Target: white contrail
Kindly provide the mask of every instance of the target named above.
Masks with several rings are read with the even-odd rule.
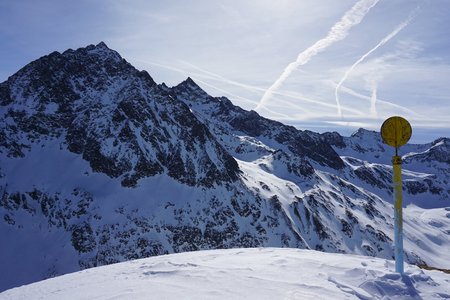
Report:
[[[371,87],[372,91],[371,98],[371,102],[370,111],[372,116],[376,118],[377,118],[376,102],[377,98],[377,83],[375,80],[371,82]]]
[[[208,75],[207,77],[197,73],[197,75],[207,79],[221,82],[241,87],[253,92],[264,92],[267,90],[260,87],[251,85],[245,84],[231,80],[220,75],[216,73],[211,72],[186,61],[181,61],[185,64],[195,69]],[[277,96],[277,95],[291,98],[305,102],[312,103],[322,106],[331,108],[335,108],[334,104],[327,103],[327,102],[305,97],[297,94],[287,92],[273,91],[271,96]],[[279,98],[274,98],[279,102],[283,102],[287,105],[301,110],[307,112],[301,105],[297,105],[283,100]],[[355,110],[350,108],[342,107],[342,109],[351,112],[361,115],[364,115],[364,112]],[[264,107],[265,111],[271,111]]]
[[[177,72],[183,74],[183,75],[192,77],[196,81],[204,83],[204,81],[200,81],[199,78],[205,78],[211,80],[230,84],[245,88],[251,91],[256,92],[264,92],[265,89],[255,86],[244,84],[225,78],[220,75],[204,70],[198,67],[195,68],[200,71],[207,74],[206,76],[203,74],[190,72],[184,69],[179,68],[172,66],[149,61],[133,58],[133,62],[134,61],[149,65],[156,66]],[[292,98],[298,100],[332,108],[335,108],[335,105],[317,100],[294,94],[283,92],[274,92],[275,95],[278,95]],[[232,94],[228,91],[222,90],[214,86],[209,84],[209,86],[215,89],[237,98],[242,99],[252,104],[256,104],[257,100],[252,100],[236,95]],[[363,115],[365,113],[348,108],[343,107],[343,110],[347,110],[354,113]],[[298,108],[302,110],[299,105],[292,104]],[[281,99],[277,99],[277,101],[282,101]],[[189,64],[193,66],[195,65]]]
[[[307,49],[299,54],[295,62],[290,63],[284,70],[280,76],[265,92],[259,103],[254,110],[257,110],[263,107],[267,101],[272,95],[291,74],[298,67],[305,64],[313,57],[334,43],[343,39],[348,35],[348,31],[355,25],[359,24],[372,7],[376,5],[379,0],[360,0],[348,11],[344,15],[339,22],[338,22],[331,28],[326,37],[318,41]]]
[[[133,58],[133,60],[141,63],[156,66],[177,72],[183,74],[183,75],[193,77],[194,81],[199,82],[212,88],[222,92],[231,96],[234,98],[242,100],[248,102],[254,105],[256,101],[237,95],[225,90],[219,88],[206,82],[199,79],[199,77],[206,77],[201,74],[197,73],[193,73],[183,69],[168,65],[149,61],[141,60],[142,59]],[[207,77],[209,79],[213,79],[215,78],[211,78]]]
[[[253,100],[239,96],[228,91],[221,89],[216,86],[209,84],[204,81],[200,80],[200,78],[204,78],[211,80],[230,84],[242,87],[254,92],[265,91],[265,89],[255,86],[244,84],[230,80],[217,74],[207,71],[189,63],[186,63],[194,67],[198,70],[207,74],[207,76],[203,75],[204,74],[190,72],[186,70],[172,66],[149,61],[133,58],[134,61],[149,65],[156,66],[177,72],[190,77],[196,81],[229,95],[234,98],[243,100],[248,103],[255,104],[256,100]],[[276,96],[278,95],[302,101],[302,102],[311,103],[321,106],[334,109],[336,105],[303,96],[295,93],[283,92],[278,92],[272,92]],[[284,107],[289,106],[300,110],[304,112],[309,112],[303,106],[278,98],[274,98],[279,102],[284,103]],[[364,112],[351,108],[343,106],[341,110],[360,115],[365,115]],[[276,113],[271,110],[264,108],[267,112]],[[358,95],[362,98],[366,96]],[[344,87],[342,88],[345,90],[348,88]],[[332,83],[334,87],[336,83]]]
[[[394,103],[389,101],[383,100],[377,98],[376,101],[378,103],[398,109],[402,110],[404,112],[412,115],[418,117],[423,117],[422,115],[403,106]],[[353,96],[357,97],[363,100],[372,101],[372,97],[367,96],[359,93],[345,86],[341,86],[341,91]],[[342,106],[341,106],[342,110],[349,110]],[[333,82],[333,86],[337,85]],[[372,93],[373,95],[373,90]]]
[[[254,104],[256,100],[252,100],[235,94],[211,84],[199,79],[200,78],[192,76],[195,82],[197,82],[202,83],[202,84],[228,95],[229,95],[235,99],[239,99],[249,103]]]
[[[417,7],[412,14],[408,18],[408,19],[399,24],[394,30],[385,37],[375,46],[362,56],[347,70],[342,78],[337,85],[335,89],[335,96],[337,108],[338,116],[342,118],[342,113],[339,99],[338,95],[338,91],[342,84],[347,79],[349,75],[354,69],[354,68],[370,55],[372,53],[385,44],[394,37],[411,22],[412,19],[416,16],[417,12]],[[375,92],[376,95],[376,90]],[[376,85],[375,88],[376,89]]]

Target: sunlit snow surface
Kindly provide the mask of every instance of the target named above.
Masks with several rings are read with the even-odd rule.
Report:
[[[166,255],[95,268],[61,276],[6,291],[0,294],[0,299],[450,299],[450,275],[437,271],[424,271],[415,266],[406,265],[404,277],[394,272],[394,262],[382,259],[351,255],[323,253],[309,250],[269,248],[213,250]]]

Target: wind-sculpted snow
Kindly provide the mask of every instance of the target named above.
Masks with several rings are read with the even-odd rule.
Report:
[[[0,85],[0,235],[2,239],[1,256],[0,290],[77,270],[139,258],[171,253],[208,249],[250,247],[288,247],[393,258],[393,215],[391,182],[390,149],[382,143],[377,133],[361,129],[349,138],[335,133],[319,134],[284,125],[235,106],[228,99],[211,97],[190,78],[174,87],[156,84],[147,72],[137,70],[104,44],[94,46],[53,53],[29,64]],[[402,146],[405,208],[405,258],[411,263],[450,269],[450,224],[448,176],[448,139],[444,138],[429,144]]]
[[[0,299],[137,299],[321,299],[450,299],[450,288],[448,275],[441,272],[420,270],[417,266],[406,265],[404,276],[393,272],[394,266],[392,261],[382,259],[351,255],[323,253],[308,250],[270,248],[234,249],[192,252],[168,255],[132,261],[78,272],[8,290],[0,294]]]

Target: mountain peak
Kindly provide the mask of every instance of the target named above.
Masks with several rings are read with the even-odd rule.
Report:
[[[206,97],[210,96],[190,77],[188,77],[188,78],[173,88],[181,92],[186,91],[190,93],[194,94],[198,97]]]
[[[75,51],[70,49],[64,52],[63,54],[72,55],[72,54],[79,55],[90,55],[97,56],[103,60],[104,59],[110,59],[113,61],[118,62],[122,61],[122,58],[119,53],[111,49],[102,41],[97,44],[98,45],[91,44],[85,47],[80,48],[76,50]]]
[[[101,41],[99,43],[95,45],[93,44],[91,44],[83,48],[83,47],[79,49],[95,50],[93,49],[101,50],[105,50],[114,51],[107,46],[105,42]]]
[[[371,130],[368,130],[363,128],[359,128],[358,130],[351,135],[351,137],[361,137],[359,138],[366,136],[371,138],[380,136],[379,135],[379,133],[375,131]]]
[[[97,48],[109,49],[109,47],[102,41],[95,46]]]
[[[193,88],[197,88],[201,89],[195,81],[190,77],[188,77],[188,78],[179,84],[179,85],[188,86]]]

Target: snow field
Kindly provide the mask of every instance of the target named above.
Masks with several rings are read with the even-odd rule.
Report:
[[[246,249],[213,250],[181,253],[148,258],[94,268],[46,280],[6,291],[0,294],[0,299],[182,299],[450,299],[450,275],[437,271],[424,271],[415,266],[407,265],[403,276],[393,272],[394,268],[394,261],[351,255],[333,254],[314,251],[284,248],[250,248]]]

